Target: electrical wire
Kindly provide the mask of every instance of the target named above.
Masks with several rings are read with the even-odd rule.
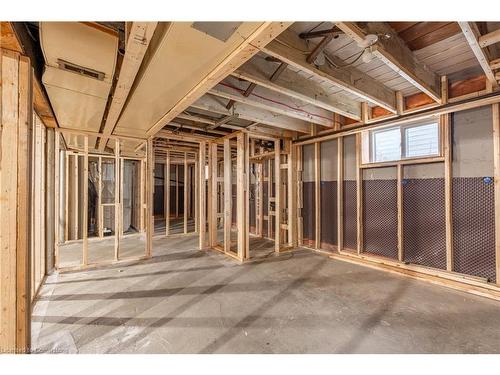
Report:
[[[336,69],[343,68],[350,66],[354,64],[359,60],[366,50],[376,43],[375,42],[364,48],[363,48],[352,62],[346,63],[347,59],[346,60],[340,59],[344,64],[336,64],[324,51],[323,53],[327,62],[328,62],[330,66]],[[300,52],[305,55],[309,55],[312,51],[307,51],[289,44],[283,41],[276,37],[275,41],[287,47],[295,50]],[[309,31],[310,32],[320,26],[320,25],[325,22],[321,22]]]
[[[269,98],[261,95],[256,94],[252,92],[250,95],[252,95],[261,99],[286,107],[295,111],[301,112],[309,116],[314,117],[325,119],[330,121],[333,119],[332,118],[317,114],[307,111],[297,107],[292,106],[274,99]],[[220,82],[219,84],[226,87],[230,88],[242,94],[246,91],[230,84],[224,82]]]
[[[327,54],[324,54],[326,60],[329,64],[335,68],[344,68],[352,65],[358,61],[362,56],[367,48],[370,48],[368,47],[367,47],[363,49],[352,62],[341,65],[336,64]],[[347,60],[341,60],[344,62]]]

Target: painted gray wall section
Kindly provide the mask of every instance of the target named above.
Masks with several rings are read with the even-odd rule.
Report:
[[[405,179],[417,179],[440,178],[444,178],[444,165],[443,161],[438,163],[421,164],[411,165],[405,165],[403,168],[403,175]]]
[[[344,180],[356,180],[356,136],[354,135],[343,137],[344,157]]]
[[[321,162],[320,166],[321,172],[321,181],[337,181],[337,154],[338,146],[337,139],[321,142],[320,146]]]
[[[453,134],[453,177],[484,177],[493,175],[493,144],[492,113],[490,105],[489,106],[458,112],[452,115]]]
[[[392,180],[397,178],[397,168],[395,167],[383,167],[381,168],[376,168],[364,169],[363,172],[363,180]]]
[[[303,148],[303,182],[314,182],[314,148],[314,144],[309,144],[311,145],[304,145]]]

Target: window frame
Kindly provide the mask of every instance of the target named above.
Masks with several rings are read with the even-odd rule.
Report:
[[[390,126],[368,130],[364,132],[364,137],[368,137],[368,142],[362,142],[362,145],[368,146],[368,151],[367,155],[369,160],[361,162],[361,166],[367,166],[380,165],[384,166],[389,165],[407,164],[413,161],[418,162],[416,163],[439,161],[444,158],[443,153],[443,125],[440,117],[432,117],[428,119],[416,122],[397,124]],[[407,151],[406,132],[408,129],[432,124],[437,124],[437,134],[438,152],[434,154],[421,156],[406,156]],[[375,161],[376,152],[375,139],[375,133],[387,131],[399,128],[400,134],[399,158],[394,160],[384,161]]]

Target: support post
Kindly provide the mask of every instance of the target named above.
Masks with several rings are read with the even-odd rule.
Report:
[[[243,136],[245,150],[244,148],[244,187],[243,185],[244,194],[245,216],[244,214],[245,222],[245,230],[244,228],[245,241],[243,257],[245,260],[250,258],[249,250],[250,251],[249,239],[250,227],[250,195],[249,197],[250,189],[250,150],[249,139],[248,134],[244,133],[244,138]]]
[[[272,227],[271,220],[271,213],[272,209],[271,205],[272,187],[272,182],[271,163],[271,159],[266,160],[268,168],[267,166],[268,176],[267,175],[268,192],[268,202],[265,203],[268,205],[268,211],[267,209],[268,215],[267,226],[268,226],[267,230],[267,234],[270,239],[271,237],[271,231]]]
[[[83,250],[83,264],[85,267],[88,263],[88,136],[84,136],[84,146],[83,169],[83,202],[82,207],[83,211],[82,213],[83,219],[82,228]]]
[[[296,159],[297,163],[297,201],[298,201],[296,214],[297,220],[297,242],[298,246],[303,246],[303,220],[302,216],[303,200],[303,160],[302,156],[303,148],[302,146],[297,146],[297,155]]]
[[[441,122],[443,134],[443,143],[444,165],[445,171],[444,175],[445,185],[445,220],[446,254],[446,267],[448,271],[453,271],[453,236],[452,213],[452,155],[451,124],[449,115],[441,115]]]
[[[200,194],[199,190],[201,181],[199,177],[200,177],[199,168],[199,152],[195,153],[195,161],[193,174],[194,182],[194,219],[195,233],[199,233],[199,200]]]
[[[320,164],[321,159],[320,142],[316,142],[314,145],[314,167],[315,189],[315,248],[318,249],[321,247],[321,198],[320,194],[321,190],[320,184],[321,176],[321,162]]]
[[[210,177],[211,179],[209,187],[209,218],[210,216],[209,226],[210,246],[212,247],[217,244],[217,225],[218,197],[218,188],[217,179],[218,175],[217,170],[217,143],[213,142],[209,144],[209,163]]]
[[[337,154],[337,241],[338,245],[337,247],[338,251],[343,251],[343,182],[344,176],[343,143],[343,137],[339,137],[337,143],[338,141]]]
[[[263,198],[263,163],[262,161],[256,165],[257,169],[256,184],[257,182],[256,189],[256,206],[257,210],[256,219],[257,229],[256,231],[258,236],[263,237],[263,203],[264,205]]]
[[[404,170],[402,165],[398,163],[397,168],[397,216],[398,222],[397,226],[398,244],[398,259],[401,263],[404,259],[403,234],[404,236],[403,229],[403,187],[402,189],[403,172]]]
[[[281,182],[281,175],[280,171],[281,161],[281,155],[280,140],[276,140],[274,143],[275,147],[274,169],[275,179],[275,252],[279,252],[281,245]]]
[[[146,224],[146,256],[151,258],[152,252],[152,239],[154,228],[154,221],[153,200],[154,178],[154,160],[153,143],[152,138],[149,138],[147,142],[147,158],[146,162],[147,166],[147,172],[146,195],[146,215],[147,219]]]
[[[29,182],[32,174],[30,163],[32,128],[32,72],[29,59],[11,51],[0,49],[0,117],[1,121],[0,158],[0,276],[0,353],[27,353],[30,347],[31,303],[30,254],[30,224],[31,194]]]
[[[496,267],[496,281],[497,285],[500,285],[500,104],[497,103],[492,106],[493,126],[494,150],[494,178],[495,224],[495,245]]]
[[[104,238],[103,219],[102,195],[102,158],[103,157],[99,156],[98,161],[98,216],[98,234],[100,238]],[[143,214],[141,213],[141,231],[143,227]],[[142,213],[142,199],[141,201],[141,211]],[[142,174],[141,177],[141,184],[143,180]]]
[[[175,164],[176,175],[175,188],[175,193],[176,209],[176,213],[175,215],[176,219],[178,218],[179,214],[179,164]]]
[[[60,183],[61,185],[60,176],[60,133],[56,131],[54,137],[54,200],[54,265],[57,270],[59,266],[59,260],[60,224]]]
[[[288,245],[291,247],[297,247],[296,213],[297,191],[297,183],[296,185],[297,175],[296,170],[294,167],[296,163],[296,151],[297,147],[293,145],[292,141],[288,140],[288,146],[289,152],[287,162],[287,179],[288,207],[287,211],[288,237]]]
[[[199,248],[203,250],[206,246],[206,181],[205,176],[206,154],[206,142],[200,142],[199,157],[198,179],[199,181],[198,185],[199,193],[199,201],[198,199],[199,207],[198,213],[199,215]]]
[[[237,193],[236,197],[237,209],[237,253],[239,261],[243,261],[246,255],[246,238],[248,235],[246,220],[247,213],[246,206],[246,195],[245,193],[246,189],[245,185],[246,175],[246,171],[245,164],[247,147],[246,143],[247,135],[246,133],[239,133],[237,136],[237,166],[236,175],[237,179],[236,183]],[[279,228],[277,227],[277,233]]]
[[[170,166],[171,168],[170,161],[170,151],[167,150],[166,158],[165,171],[165,177],[164,177],[166,182],[165,189],[166,202],[165,209],[165,231],[167,237],[169,235],[170,223]]]
[[[361,161],[361,135],[356,133],[356,173],[357,195],[357,252],[359,256],[363,250],[363,211],[362,213],[363,205],[363,190],[362,192],[363,184],[363,171],[360,167]]]
[[[73,227],[74,235],[73,239],[79,239],[79,186],[78,182],[79,172],[79,156],[74,154],[73,177],[73,204],[74,202],[73,211]],[[65,187],[68,188],[69,184]]]
[[[141,160],[140,179],[140,227],[141,232],[145,232],[145,208],[144,210],[145,201],[144,203],[145,188],[147,184],[146,181],[146,165],[144,160]],[[102,177],[102,171],[101,173],[100,171],[101,175]],[[100,157],[100,161],[101,163],[101,159]],[[147,154],[147,149],[146,152]]]
[[[224,159],[223,163],[224,169],[224,250],[226,253],[230,252],[231,244],[231,236],[232,214],[232,180],[231,182],[232,174],[230,139],[224,139]]]
[[[120,225],[119,226],[120,218],[120,158],[120,142],[117,138],[115,141],[115,151],[114,149],[115,157],[115,196],[114,203],[115,228],[114,253],[114,257],[115,261],[119,261],[119,257]]]
[[[66,242],[69,238],[69,212],[68,208],[69,204],[69,191],[68,187],[69,169],[69,161],[70,159],[67,153],[65,153],[64,157],[65,165],[64,163],[65,174],[64,172],[65,187],[64,192],[65,198],[64,203],[65,201],[64,208],[64,238]]]
[[[188,194],[189,176],[188,169],[187,156],[187,152],[184,152],[184,166],[183,187],[184,198],[183,201],[183,217],[184,221],[183,230],[184,234],[187,234],[188,230],[188,201],[189,197]]]
[[[165,235],[168,235],[167,224],[167,218],[168,212],[167,207],[168,203],[167,186],[168,181],[167,172],[167,163],[165,159],[165,163],[163,165],[163,177],[164,175],[163,182],[163,198],[164,202],[163,207],[164,205],[163,212],[164,210],[165,228]]]

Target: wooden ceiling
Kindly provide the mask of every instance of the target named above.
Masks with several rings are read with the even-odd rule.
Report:
[[[398,34],[400,38],[404,40],[404,41],[411,50],[418,50],[441,41],[461,32],[461,30],[457,22],[389,22],[389,24]]]

